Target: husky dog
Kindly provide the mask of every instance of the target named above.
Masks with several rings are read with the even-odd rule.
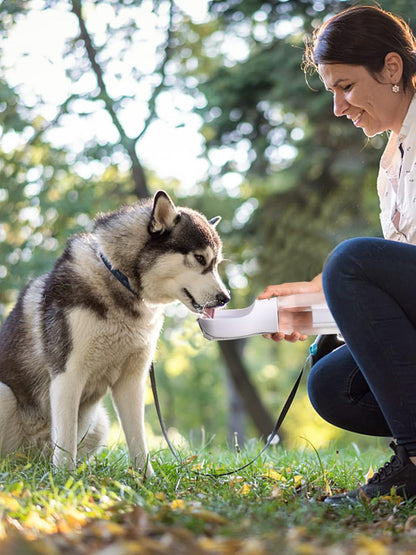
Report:
[[[98,215],[94,232],[76,235],[69,240],[64,251],[50,272],[30,282],[21,293],[16,305],[0,329],[0,455],[5,456],[25,446],[50,447],[53,451],[53,464],[74,468],[77,456],[91,454],[105,443],[108,430],[108,417],[100,401],[109,388],[125,435],[132,464],[150,475],[154,472],[149,462],[144,425],[144,394],[145,382],[163,321],[164,304],[179,300],[192,312],[207,313],[229,301],[229,294],[218,274],[217,267],[221,259],[221,241],[214,227],[220,218],[209,221],[195,210],[175,206],[165,191],[158,191],[154,198],[110,213]]]

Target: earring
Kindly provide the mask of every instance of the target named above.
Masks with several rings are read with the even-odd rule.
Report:
[[[400,89],[399,85],[395,84],[394,83],[392,87],[392,91],[393,93],[397,93],[401,90]]]

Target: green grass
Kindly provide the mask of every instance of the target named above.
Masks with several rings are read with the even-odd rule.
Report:
[[[0,553],[100,553],[104,548],[113,549],[108,553],[245,553],[249,554],[276,553],[283,554],[332,553],[335,548],[341,553],[413,553],[416,506],[394,498],[380,499],[354,507],[334,508],[322,503],[329,486],[333,492],[357,487],[372,464],[374,470],[390,456],[388,448],[382,451],[359,453],[351,445],[339,453],[333,448],[317,451],[311,446],[299,451],[287,451],[279,447],[273,447],[251,466],[234,475],[214,478],[199,474],[231,469],[248,461],[262,446],[256,443],[239,454],[207,448],[198,452],[182,452],[183,464],[178,464],[166,450],[151,454],[156,476],[144,482],[139,473],[130,468],[124,448],[117,447],[79,465],[76,471],[51,470],[49,463],[43,459],[28,460],[23,455],[0,462]]]

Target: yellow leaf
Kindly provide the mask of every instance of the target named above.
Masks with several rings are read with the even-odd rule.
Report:
[[[295,488],[296,488],[301,485],[301,480],[302,482],[303,476],[301,475],[293,475],[294,483]]]
[[[6,539],[7,537],[7,533],[4,526],[3,521],[0,521],[0,541],[2,541]]]
[[[205,522],[217,524],[224,524],[228,521],[223,517],[214,512],[199,507],[191,510],[190,513]]]
[[[265,473],[262,474],[262,477],[269,478],[270,478],[277,481],[286,481],[286,478],[281,474],[276,471],[277,470],[271,469],[267,469]]]
[[[158,492],[155,494],[155,498],[160,501],[165,501],[167,500],[166,495],[164,492]]]
[[[240,476],[236,476],[230,480],[230,488],[236,487],[237,483],[245,481],[244,480],[244,478]]]
[[[203,536],[198,538],[198,544],[205,552],[210,553],[210,552],[215,553],[224,553],[224,541]]]
[[[324,475],[325,489],[325,493],[330,496],[332,495],[332,491],[329,484],[326,473],[326,471],[324,471]]]
[[[97,538],[108,541],[116,536],[120,537],[125,535],[126,531],[124,527],[120,524],[111,521],[97,520],[91,524],[88,529],[89,533],[93,535],[96,539]]]
[[[183,510],[186,508],[186,504],[184,500],[180,499],[174,499],[170,504],[171,509],[176,510]]]
[[[71,527],[68,522],[63,519],[64,518],[59,518],[56,523],[57,529],[60,534],[70,534],[73,529]]]
[[[0,505],[4,506],[8,509],[12,511],[18,511],[20,508],[20,504],[16,498],[8,493],[4,492],[0,492]]]
[[[244,483],[241,488],[239,492],[242,495],[248,495],[250,493],[251,489],[251,488],[250,484],[246,483]]]
[[[183,461],[182,465],[184,466],[189,464],[194,461],[197,457],[197,455],[191,455],[193,456],[189,456],[188,458]]]
[[[316,549],[314,545],[300,543],[297,547],[295,552],[299,555],[313,555],[316,553]]]
[[[358,550],[354,552],[358,555],[387,555],[391,553],[390,548],[380,541],[380,540],[365,536],[360,536],[358,539]]]
[[[111,537],[119,536],[120,537],[125,535],[126,533],[126,529],[122,525],[115,522],[109,521],[108,521],[103,524],[110,536]]]
[[[374,476],[374,472],[371,463],[368,471],[366,475],[365,474],[365,479],[366,483]]]
[[[401,496],[397,494],[395,488],[391,488],[390,494],[380,497],[381,500],[385,500],[394,504],[394,505],[398,505],[404,500]]]
[[[64,517],[65,519],[71,527],[78,528],[82,527],[87,523],[87,519],[85,514],[73,507],[69,507],[65,510]]]
[[[29,528],[36,531],[48,534],[53,534],[57,532],[57,527],[56,523],[48,519],[43,519],[36,511],[31,511],[27,516],[24,522],[25,527]]]

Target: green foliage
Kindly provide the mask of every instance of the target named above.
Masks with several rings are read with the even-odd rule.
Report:
[[[217,70],[202,86],[208,104],[200,110],[205,120],[204,132],[209,150],[214,151],[229,146],[230,157],[217,171],[222,175],[237,171],[245,176],[250,194],[259,202],[244,230],[238,230],[244,239],[245,253],[250,252],[257,266],[256,275],[250,276],[251,283],[257,287],[284,281],[309,279],[319,272],[327,255],[338,242],[352,235],[376,235],[380,233],[377,219],[378,207],[375,184],[379,157],[386,138],[381,137],[368,141],[349,122],[335,118],[332,113],[331,96],[325,92],[316,75],[307,75],[307,84],[301,68],[304,36],[324,15],[348,7],[349,2],[324,2],[318,12],[314,2],[258,2],[254,0],[243,0],[233,3],[219,0],[210,3],[212,12],[221,15],[225,36],[244,37],[249,49],[246,58],[239,62],[232,61]],[[243,146],[247,153],[245,169],[235,161]],[[407,2],[407,18],[416,12]],[[404,2],[397,2],[397,13],[403,12]],[[389,4],[388,8],[395,12],[395,6]]]
[[[129,193],[130,179],[127,174],[122,174],[114,167],[108,167],[98,179],[94,177],[85,181],[72,169],[66,152],[55,148],[32,132],[29,139],[24,138],[30,125],[28,124],[19,136],[14,132],[18,145],[10,152],[0,152],[0,275],[1,279],[0,298],[0,306],[3,305],[3,314],[15,297],[17,291],[32,277],[49,270],[55,258],[59,255],[68,236],[76,232],[91,228],[93,213],[117,208],[122,198],[126,202],[133,198]]]

